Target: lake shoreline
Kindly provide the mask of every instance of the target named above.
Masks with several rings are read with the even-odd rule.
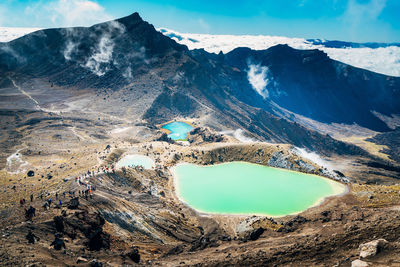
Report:
[[[234,161],[230,162],[225,162],[213,165],[202,165],[185,162],[179,163],[169,168],[173,178],[173,184],[175,197],[182,203],[186,206],[192,209],[202,216],[229,216],[240,217],[257,216],[261,216],[275,218],[281,218],[283,217],[297,215],[310,209],[320,206],[324,203],[329,199],[343,196],[350,192],[349,188],[344,184],[338,181],[325,177],[313,174],[305,173],[287,169],[272,167],[249,162],[241,161]],[[212,167],[218,165],[230,164],[232,163],[249,164],[266,167],[283,171],[288,171],[286,172],[305,174],[324,179],[329,185],[332,189],[333,193],[327,196],[322,197],[318,199],[311,205],[305,209],[300,211],[296,211],[292,213],[286,214],[282,214],[274,215],[266,213],[235,213],[213,212],[209,212],[195,207],[188,204],[188,202],[182,195],[180,191],[179,178],[176,169],[178,166],[185,165],[195,165],[203,168]]]
[[[143,166],[146,169],[153,169],[155,166],[155,161],[150,157],[145,155],[139,154],[125,154],[123,157],[116,162],[116,167],[117,169],[121,169],[123,167],[139,166]],[[128,161],[133,163],[128,165],[129,164],[125,163]]]
[[[172,121],[161,125],[160,129],[166,133],[167,133],[168,137],[175,141],[186,141],[189,134],[194,128],[193,124],[182,121]]]

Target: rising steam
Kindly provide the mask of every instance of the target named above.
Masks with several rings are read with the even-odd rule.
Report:
[[[261,66],[261,64],[250,64],[250,62],[249,61],[248,66],[249,68],[247,74],[248,80],[251,85],[256,92],[261,95],[264,99],[269,97],[269,93],[266,87],[267,87],[269,81],[267,77],[268,71],[268,67],[264,66]]]

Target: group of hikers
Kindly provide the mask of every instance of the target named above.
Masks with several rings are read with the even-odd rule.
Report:
[[[55,237],[54,241],[50,244],[56,250],[61,250],[62,248],[66,249],[66,246],[64,241],[59,233],[55,233]],[[29,230],[27,236],[26,234],[26,238],[29,244],[35,244],[36,241],[40,241],[40,237],[36,236],[32,231],[33,230]]]
[[[92,193],[96,190],[96,186],[89,183],[90,179],[93,178],[102,173],[106,174],[109,173],[115,173],[114,166],[100,166],[97,170],[88,171],[82,175],[75,177],[75,180],[78,184],[81,189],[77,190],[80,197],[88,198],[92,198]],[[54,195],[54,198],[50,197],[50,193],[42,193],[36,197],[41,199],[40,200],[44,201],[42,206],[45,211],[52,207],[52,205],[56,208],[62,208],[63,202],[61,198],[65,199],[67,192],[63,192],[61,197],[57,191]],[[36,209],[31,205],[27,208],[25,208],[25,215],[26,219],[31,221],[36,214]],[[27,202],[23,197],[19,202],[21,207],[24,207]],[[75,198],[75,191],[70,191],[69,194],[70,198]],[[32,193],[30,196],[30,203],[34,202],[34,196]],[[101,180],[103,178],[99,176],[97,178]]]
[[[35,208],[31,205],[27,208],[25,208],[25,218],[29,221],[31,221],[36,214],[36,208]],[[52,198],[48,198],[44,203],[42,206],[44,209],[45,210],[46,210],[51,207],[52,203],[54,202]],[[56,208],[61,208],[61,207],[63,203],[61,198],[59,199],[58,191],[57,193],[56,191],[55,198],[57,200],[58,200],[55,205]],[[26,200],[24,198],[19,200],[21,208],[22,207],[26,204]],[[32,193],[30,196],[30,202],[32,203],[34,200],[34,196]],[[43,194],[41,194],[37,197],[40,198],[42,201],[43,199]],[[65,192],[62,194],[65,199],[66,194]],[[72,195],[71,191],[70,194]]]
[[[60,196],[57,191],[54,195],[54,199],[50,198],[48,193],[44,195],[45,194],[40,194],[37,198],[42,200],[45,196],[49,197],[43,202],[45,203],[41,206],[46,210],[52,207],[53,204],[55,208],[61,208],[63,204],[62,197],[64,200],[67,195],[67,192],[63,192]],[[62,237],[59,233],[56,233],[54,241],[51,244],[52,247],[57,250],[65,249],[65,243]],[[33,203],[27,208],[25,208],[25,217],[27,221],[32,221],[36,214],[36,209],[33,205]],[[41,239],[33,233],[32,230],[29,230],[26,236],[25,236],[29,244],[34,244]],[[68,194],[71,199],[75,198],[75,191],[69,191]],[[26,199],[20,199],[20,205],[23,207],[26,203]],[[35,197],[31,193],[30,197],[30,201],[33,202]],[[79,191],[79,195],[85,195],[84,190]],[[89,190],[85,190],[87,195],[89,194]],[[61,214],[65,214],[64,210]]]
[[[95,185],[91,185],[87,180],[95,177],[95,175],[94,171],[92,172],[88,171],[87,173],[81,176],[79,176],[75,177],[75,181],[77,182],[79,186],[85,188],[82,190],[78,190],[79,196],[84,197],[87,199],[88,199],[88,197],[92,198],[92,192],[96,190],[96,186]],[[98,170],[98,173],[100,173],[100,170]]]
[[[75,199],[76,191],[71,191],[67,192],[64,192],[60,195],[57,191],[52,197],[49,193],[42,193],[36,197],[36,199],[45,200],[42,206],[45,211],[52,207],[57,208],[61,208],[63,204],[62,198],[63,199],[67,198],[67,193],[71,199]],[[87,171],[85,174],[75,177],[75,181],[79,186],[77,192],[80,197],[88,199],[89,197],[92,198],[92,194],[96,189],[95,185],[90,184],[90,179],[96,177],[95,171]],[[36,209],[33,204],[35,197],[32,193],[30,196],[30,204],[28,208],[25,208],[25,217],[27,221],[32,221],[36,214]],[[54,241],[51,244],[56,250],[65,249],[65,245],[64,241],[61,237],[60,234],[56,233]],[[29,230],[26,236],[28,243],[33,244],[41,239],[30,230]],[[115,173],[115,170],[112,165],[111,167],[102,167],[97,170],[97,175],[101,173]],[[25,206],[27,202],[24,197],[19,201],[21,208]],[[97,179],[102,179],[99,175]]]
[[[88,170],[87,172],[82,175],[75,177],[75,181],[78,183],[79,187],[78,193],[80,197],[88,198],[88,197],[92,198],[92,193],[96,190],[96,186],[89,183],[87,179],[93,178],[98,175],[102,173],[106,174],[109,173],[115,173],[114,166],[102,166],[93,171]],[[58,208],[62,207],[63,203],[62,199],[66,199],[67,192],[63,192],[60,196],[57,191],[52,198],[49,193],[41,194],[36,197],[36,199],[44,200],[42,207],[45,211],[52,207]],[[35,197],[32,193],[29,198],[30,198],[30,204],[28,208],[24,208],[25,215],[26,221],[32,221],[36,214],[36,209],[33,204]],[[66,249],[65,243],[62,237],[59,233],[55,233],[55,238],[51,245],[57,250],[61,250],[62,248]],[[28,243],[33,244],[41,239],[33,233],[32,230],[29,230],[26,236]],[[20,207],[25,207],[27,202],[25,198],[19,199]],[[68,191],[70,199],[75,199],[75,191]],[[16,192],[16,186],[14,185],[12,189]],[[63,210],[62,214],[65,213]]]
[[[48,210],[46,209],[51,208],[51,204],[53,203],[53,200],[50,198],[46,200],[42,206],[44,210]],[[57,204],[55,204],[56,209],[57,208],[61,208],[62,206],[62,201],[63,200],[59,199]]]
[[[90,178],[95,176],[95,172],[93,171],[88,171],[84,175],[75,177],[76,182],[81,186],[85,187],[85,189],[83,190],[78,190],[79,196],[88,197],[86,196],[91,196],[92,192],[96,190],[96,187],[92,185],[85,181],[87,179],[85,178]],[[63,203],[60,197],[58,192],[56,192],[54,196],[55,196],[55,201],[51,197],[47,198],[42,206],[45,210],[46,210],[51,207],[51,206],[54,202],[56,207],[61,207]],[[107,173],[109,172],[109,168],[103,167],[102,169],[98,168],[98,173],[102,172]],[[51,194],[46,193],[44,194],[42,193],[37,197],[42,200]],[[23,207],[26,203],[26,202],[25,198],[23,198],[19,200],[20,206]],[[75,197],[75,191],[70,191],[69,193],[70,197]],[[34,198],[34,194],[30,194],[30,202],[33,202]],[[67,193],[63,192],[61,197],[65,198]],[[114,169],[111,170],[114,171]]]
[[[44,210],[47,210],[52,207],[52,205],[56,208],[61,208],[63,204],[62,198],[64,199],[66,198],[67,193],[65,192],[62,193],[62,197],[56,192],[54,196],[55,196],[55,199],[48,197],[44,202],[42,206]],[[92,192],[97,189],[96,188],[95,186],[87,185],[86,184],[87,188],[84,190],[78,190],[78,192],[79,196],[84,197],[88,200],[88,197],[92,198]],[[27,220],[32,220],[32,219],[35,215],[35,213],[36,209],[31,205],[30,204],[29,208],[25,208],[25,216]],[[26,200],[24,198],[19,200],[21,208],[22,207],[26,204]],[[76,194],[75,195],[75,191],[69,191],[68,194],[70,198],[74,198]],[[32,203],[34,201],[34,197],[32,193],[30,196],[30,202]],[[41,194],[37,197],[43,200],[44,196],[45,195]]]

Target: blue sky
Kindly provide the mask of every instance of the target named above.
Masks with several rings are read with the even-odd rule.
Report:
[[[400,0],[249,0],[245,1],[231,0],[120,0],[0,0],[0,26],[15,27],[46,27],[87,26],[103,21],[128,15],[136,11],[145,19],[157,27],[164,27],[182,32],[222,34],[256,34],[311,38],[320,38],[362,42],[372,41],[381,42],[400,42]]]

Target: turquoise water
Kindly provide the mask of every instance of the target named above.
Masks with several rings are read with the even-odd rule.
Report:
[[[150,169],[155,166],[155,164],[153,160],[149,157],[142,155],[138,155],[134,154],[136,155],[127,155],[125,156],[117,162],[116,166],[117,168],[126,167],[138,166],[142,166],[146,169]]]
[[[345,192],[345,186],[334,181],[317,176],[254,164],[242,162],[233,162],[209,166],[202,166],[186,163],[177,165],[173,169],[175,181],[175,185],[179,198],[193,208],[201,212],[210,213],[233,214],[260,214],[272,216],[281,216],[301,212],[323,200],[323,198]]]
[[[169,130],[171,133],[168,134],[168,138],[169,137],[173,140],[184,140],[186,139],[188,134],[193,128],[192,126],[184,122],[176,121],[177,122],[172,122],[165,125],[161,128]]]

